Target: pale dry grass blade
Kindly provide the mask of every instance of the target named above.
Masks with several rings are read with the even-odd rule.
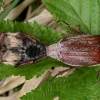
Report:
[[[40,6],[29,15],[26,17],[25,22],[27,20],[33,16],[34,16],[39,13],[46,8],[44,4],[41,4]]]
[[[12,90],[9,90],[8,95],[9,96],[13,94],[14,93],[14,89],[10,89]]]
[[[8,83],[2,87],[0,89],[0,94],[2,94],[20,85],[24,83],[25,81],[25,77],[23,76],[21,76],[15,80],[11,81],[8,82],[10,83]]]
[[[38,23],[44,26],[51,22],[52,20],[53,22],[53,16],[49,13],[51,12],[48,12],[45,8],[40,14],[35,17],[32,18],[26,21],[32,22],[36,21]]]
[[[13,9],[12,10],[6,17],[5,20],[10,19],[8,20],[13,20],[20,15],[25,8],[30,4],[36,0],[24,0],[23,2]]]
[[[22,89],[15,93],[7,97],[0,97],[0,100],[20,100],[20,96],[21,98],[22,96],[27,94],[25,93],[32,92],[30,91],[35,90],[39,85],[40,87],[40,84],[44,82],[51,74],[52,73],[48,70],[47,70],[39,77],[37,79],[35,75],[32,79],[28,80],[26,80],[22,88]],[[16,83],[18,83],[17,81]]]
[[[10,76],[1,80],[0,83],[0,88],[4,87],[4,86],[13,81],[19,78],[21,76],[17,76],[11,75],[13,76]]]
[[[6,97],[6,96],[4,97],[0,97],[0,100],[20,100],[20,98],[17,98],[16,95],[18,95],[19,92],[14,93],[13,95]]]
[[[3,7],[5,8],[6,6],[10,4],[13,0],[2,0],[4,3]]]
[[[36,76],[29,80],[26,80],[26,81],[19,93],[19,97],[23,96],[24,95],[29,92],[30,92],[35,89],[49,77],[51,73],[50,74],[49,70],[46,70],[40,77],[36,78]]]
[[[28,8],[27,15],[26,13],[26,18],[30,18],[29,17],[32,11],[32,7],[31,4]]]
[[[59,97],[55,97],[54,100],[59,100]]]
[[[12,81],[9,83],[3,86],[0,90],[1,92],[2,90],[2,94],[3,93],[12,89],[13,88],[19,86],[22,80],[24,80],[22,83],[24,83],[24,84],[21,89],[22,90],[18,90],[20,91],[14,93],[13,91],[12,95],[10,95],[7,97],[0,97],[0,100],[20,100],[20,96],[21,97],[27,93],[31,92],[31,91],[36,89],[38,87],[45,81],[47,80],[50,75],[53,76],[55,76],[58,72],[67,69],[64,67],[57,67],[53,69],[54,70],[49,69],[44,72],[41,76],[37,78],[35,75],[32,79],[28,80],[25,81],[25,76],[24,78],[23,76],[21,77],[17,76],[20,78],[16,79],[18,80]],[[67,72],[63,75],[59,75],[58,77],[68,76],[69,74],[73,73],[74,70],[73,69]],[[59,100],[59,97],[55,97],[54,100]],[[10,78],[9,76],[8,78]],[[6,88],[6,91],[5,90]]]

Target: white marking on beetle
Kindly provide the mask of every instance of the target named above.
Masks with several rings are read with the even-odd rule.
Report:
[[[13,47],[22,47],[23,45],[22,46],[22,41],[19,39],[15,37],[18,36],[18,33],[13,33],[15,34],[11,33],[6,33],[8,34],[5,38],[5,43],[7,47],[8,50],[3,54],[3,56],[2,60],[4,60],[4,62],[2,63],[13,65],[17,64],[16,63],[16,61],[20,60],[20,54],[17,54],[10,51],[9,49]]]

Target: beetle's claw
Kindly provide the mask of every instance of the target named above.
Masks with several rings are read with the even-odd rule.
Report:
[[[58,73],[54,76],[53,76],[51,80],[48,81],[51,82],[59,75],[62,75],[62,72],[60,70],[59,73]]]
[[[97,79],[100,83],[99,75],[100,77],[100,71],[99,69],[97,76]]]

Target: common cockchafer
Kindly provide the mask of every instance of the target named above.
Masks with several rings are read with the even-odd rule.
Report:
[[[68,70],[75,69],[80,67],[89,66],[94,66],[100,64],[100,35],[90,35],[82,34],[84,33],[79,30],[76,30],[75,28],[63,21],[66,24],[73,30],[80,34],[79,35],[66,37],[62,39],[58,42],[54,44],[47,46],[43,43],[41,42],[37,39],[20,31],[20,32],[12,34],[13,33],[1,33],[0,36],[0,62],[7,64],[10,64],[16,67],[28,64],[31,64],[45,57],[49,57],[48,56],[63,62],[64,63],[72,66],[73,67],[62,71],[61,71],[56,75],[54,77],[60,74],[62,74],[68,71]],[[98,77],[100,73],[98,73],[97,77],[98,79]]]

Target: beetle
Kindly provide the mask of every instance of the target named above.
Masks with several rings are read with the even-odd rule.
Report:
[[[74,69],[77,68],[85,66],[94,66],[100,64],[100,35],[90,35],[82,34],[84,33],[79,30],[76,30],[73,26],[63,21],[61,21],[68,25],[68,27],[80,34],[75,36],[66,37],[62,39],[58,42],[54,44],[47,46],[43,43],[41,42],[37,39],[20,31],[20,32],[13,34],[6,33],[1,33],[0,36],[0,62],[2,62],[6,64],[10,64],[15,66],[16,67],[28,64],[31,64],[45,57],[49,57],[48,56],[63,62],[64,63],[72,66],[74,66],[68,70],[70,70],[74,68]],[[54,77],[60,74],[66,73],[65,72],[69,69],[62,71],[61,71],[56,75]],[[99,77],[99,74],[98,75]]]

